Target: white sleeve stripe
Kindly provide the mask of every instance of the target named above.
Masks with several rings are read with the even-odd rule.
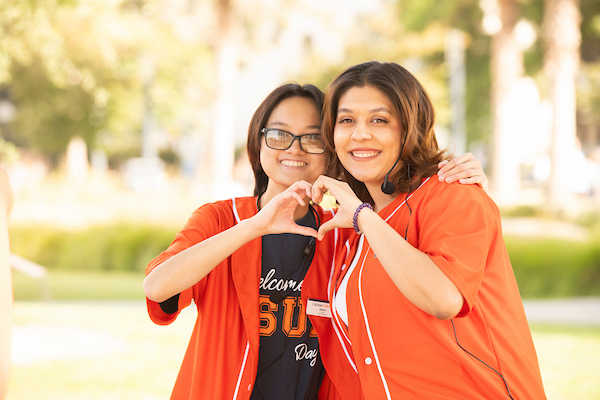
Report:
[[[233,206],[232,208],[234,213],[234,217],[235,217],[237,223],[240,223],[241,220],[240,219],[237,209],[236,199],[234,198],[232,198],[232,202]]]

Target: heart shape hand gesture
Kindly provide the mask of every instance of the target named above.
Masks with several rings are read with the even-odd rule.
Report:
[[[308,236],[317,237],[317,232],[315,229],[299,225],[294,221],[294,212],[297,207],[306,205],[306,198],[310,199],[312,185],[304,181],[298,181],[283,192],[274,197],[253,218],[254,228],[263,235],[269,234],[292,233]]]
[[[335,198],[339,206],[334,218],[321,225],[318,231],[317,239],[321,240],[327,232],[336,228],[353,228],[353,217],[357,207],[361,205],[362,201],[357,196],[347,183],[325,176],[320,176],[312,187],[312,196],[313,202],[318,203],[322,201],[323,196],[326,192]]]

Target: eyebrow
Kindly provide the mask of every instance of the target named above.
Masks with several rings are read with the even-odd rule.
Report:
[[[385,112],[391,114],[393,113],[385,107],[378,107],[380,108],[376,108],[369,110],[370,113]],[[336,111],[339,113],[341,112],[346,113],[351,113],[354,111],[353,110],[345,108],[340,108]]]
[[[268,125],[287,128],[290,126],[288,124],[284,122],[275,121]],[[310,125],[305,128],[307,129],[320,129],[320,125]]]

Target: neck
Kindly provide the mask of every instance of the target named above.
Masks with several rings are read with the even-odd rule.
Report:
[[[388,205],[391,204],[398,195],[398,192],[391,195],[387,195],[381,191],[381,184],[378,185],[374,184],[365,184],[365,185],[374,202],[374,211],[379,212]]]

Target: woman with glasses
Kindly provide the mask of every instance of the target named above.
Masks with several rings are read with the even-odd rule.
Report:
[[[360,379],[362,399],[545,399],[537,358],[517,285],[503,239],[498,208],[483,190],[473,185],[443,185],[435,177],[438,163],[447,156],[437,145],[434,129],[434,108],[425,90],[414,76],[397,64],[370,62],[350,67],[328,86],[323,113],[323,138],[336,155],[334,176],[342,176],[345,182],[322,176],[312,186],[312,199],[319,202],[326,190],[340,203],[335,217],[320,227],[317,237],[326,238],[332,228],[354,228],[337,256],[328,292],[331,305],[331,320],[340,334],[327,348],[321,342],[323,361],[336,388]]]
[[[171,324],[181,310],[193,301],[198,309],[198,318],[172,394],[172,399],[289,399],[354,398],[359,393],[347,390],[342,398],[328,379],[321,361],[316,332],[307,314],[319,312],[318,305],[304,303],[299,295],[309,288],[316,300],[326,300],[330,268],[309,269],[309,265],[330,265],[338,238],[347,234],[346,230],[337,230],[319,243],[309,235],[333,217],[334,212],[308,202],[306,184],[314,182],[324,172],[331,156],[320,136],[320,114],[323,103],[323,93],[313,85],[288,84],[275,89],[262,103],[253,115],[249,128],[247,148],[255,179],[254,196],[231,199],[204,205],[196,210],[168,248],[148,265],[144,286],[150,318],[157,324]],[[478,162],[469,154],[442,166],[441,179],[460,179],[465,183],[485,183],[486,179]]]

